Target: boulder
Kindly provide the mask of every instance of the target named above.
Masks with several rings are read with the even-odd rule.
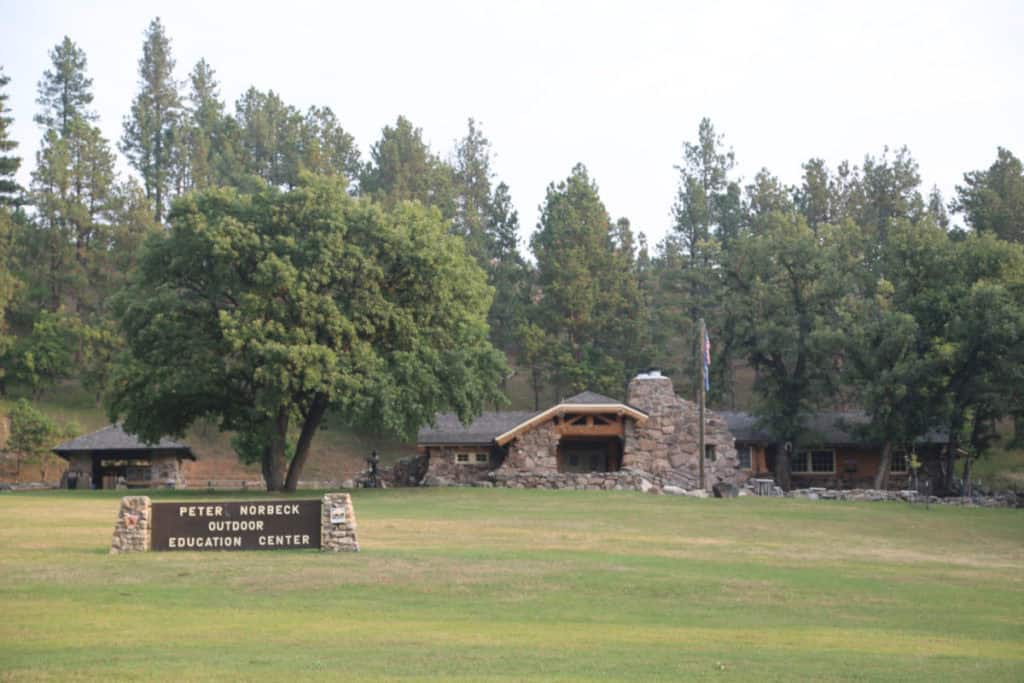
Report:
[[[664,493],[672,495],[687,495],[687,492],[683,489],[677,486],[671,485],[667,485],[662,488],[662,490]]]
[[[653,484],[646,479],[642,478],[639,481],[639,490],[645,493],[649,492],[653,488]]]
[[[702,489],[693,489],[683,492],[687,497],[702,498],[708,498],[709,496],[708,492]]]

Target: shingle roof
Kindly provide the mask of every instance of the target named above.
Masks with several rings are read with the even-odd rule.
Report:
[[[860,411],[826,411],[806,415],[804,423],[810,438],[824,444],[868,445],[868,440],[859,433],[857,427],[868,424],[868,416]],[[758,420],[756,416],[743,412],[719,412],[725,418],[730,431],[737,441],[764,442],[773,443],[774,439],[769,432],[757,424]],[[944,430],[934,428],[916,441],[919,443],[942,444],[948,442],[948,436]]]
[[[620,404],[622,402],[604,395],[589,391],[584,391],[564,400],[560,403],[565,404],[592,405],[599,405]]]
[[[434,426],[420,428],[417,437],[417,443],[425,445],[459,444],[474,444],[478,445],[489,444],[499,435],[504,433],[539,413],[539,411],[500,411],[483,413],[467,426],[463,425],[455,414],[438,414]]]
[[[757,425],[757,417],[748,413],[742,412],[715,411],[725,419],[728,428],[736,441],[762,442],[771,442],[773,439],[767,431]]]
[[[96,431],[67,441],[53,448],[54,452],[60,454],[88,451],[128,451],[171,450],[184,451],[184,456],[196,459],[187,445],[165,438],[160,439],[156,444],[146,444],[137,437],[124,431],[120,424],[113,424]]]

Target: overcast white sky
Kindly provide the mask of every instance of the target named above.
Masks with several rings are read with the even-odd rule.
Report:
[[[102,130],[115,142],[135,91],[143,31],[155,15],[165,21],[181,79],[201,56],[214,66],[229,104],[251,85],[276,91],[295,106],[330,105],[365,153],[384,125],[403,113],[419,126],[434,149],[447,156],[470,116],[480,121],[495,150],[497,177],[509,183],[527,237],[533,230],[547,183],[566,177],[576,161],[588,165],[612,217],[626,216],[655,243],[668,229],[682,141],[694,139],[700,118],[708,115],[736,152],[739,174],[747,180],[764,165],[788,183],[798,183],[801,163],[816,155],[833,164],[906,143],[920,164],[925,187],[937,184],[948,198],[965,171],[989,166],[1000,144],[1024,156],[1024,5],[1020,2],[563,2],[272,2],[39,2],[0,0],[0,62],[12,80],[8,91],[27,182],[41,133],[33,123],[36,84],[49,62],[47,52],[67,34],[87,53]]]

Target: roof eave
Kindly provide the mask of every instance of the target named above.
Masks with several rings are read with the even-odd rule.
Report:
[[[645,424],[649,416],[640,410],[624,404],[577,404],[561,403],[538,414],[507,431],[495,437],[494,441],[500,446],[504,446],[522,432],[546,421],[556,415],[568,413],[585,414],[602,414],[612,412],[632,417],[640,425]]]

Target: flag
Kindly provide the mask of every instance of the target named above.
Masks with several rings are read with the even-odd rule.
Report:
[[[702,361],[704,386],[705,393],[709,392],[710,388],[710,378],[711,350],[709,336],[705,326],[704,332]]]

